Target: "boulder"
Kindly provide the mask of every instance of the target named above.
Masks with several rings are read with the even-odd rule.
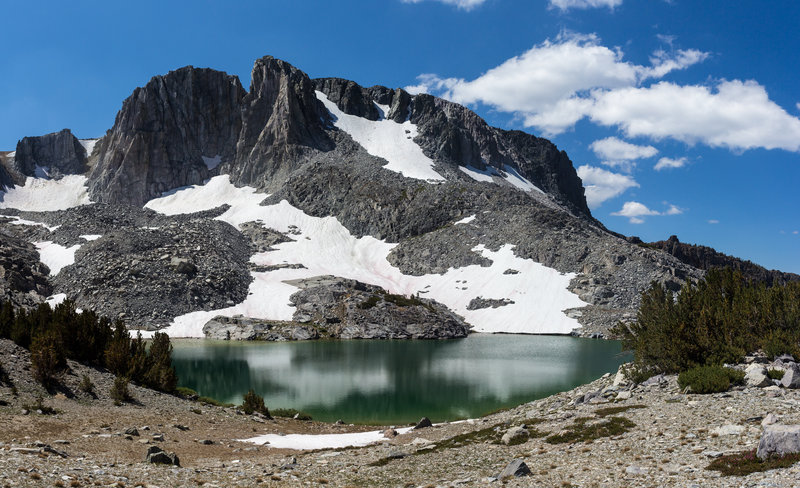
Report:
[[[781,380],[781,385],[787,388],[791,388],[793,389],[800,388],[800,367],[796,364],[791,364],[784,374]]]
[[[135,436],[139,436],[140,435],[137,428],[133,427],[126,429],[124,432],[125,435]]]
[[[747,367],[744,381],[746,386],[751,387],[762,387],[771,386],[772,382],[767,373],[767,368],[760,364],[753,363]]]
[[[800,452],[800,425],[769,425],[764,428],[756,453],[759,458],[764,459],[772,455],[781,456]]]
[[[179,457],[174,453],[169,453],[156,446],[152,446],[148,448],[145,458],[145,462],[156,464],[162,464],[180,466]]]
[[[423,417],[416,425],[414,428],[415,430],[430,427],[433,425],[429,418],[425,417]]]
[[[505,445],[515,445],[520,444],[525,442],[529,439],[530,435],[529,431],[525,428],[521,426],[511,427],[502,437],[501,440]]]
[[[739,435],[743,433],[745,429],[745,426],[729,424],[725,425],[713,429],[712,433],[713,433],[719,436],[730,435]]]
[[[511,476],[518,477],[527,476],[531,474],[531,470],[529,468],[522,459],[515,459],[507,465],[498,475],[497,478],[500,479]]]

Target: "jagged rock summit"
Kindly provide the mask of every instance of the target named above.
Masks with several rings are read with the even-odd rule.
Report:
[[[654,280],[674,287],[703,273],[662,251],[628,242],[596,222],[586,203],[582,183],[566,153],[547,140],[524,132],[493,128],[471,110],[440,98],[381,86],[365,87],[341,78],[312,79],[287,62],[268,56],[255,61],[249,91],[245,91],[236,77],[213,69],[186,67],[153,78],[124,101],[112,128],[99,140],[77,140],[69,131],[21,140],[15,152],[0,153],[0,210],[9,216],[2,229],[37,246],[55,293],[149,331],[164,326],[177,335],[202,335],[203,324],[218,316],[290,323],[299,307],[291,298],[299,284],[323,275],[360,282],[394,296],[417,297],[434,308],[445,306],[477,330],[489,332],[566,333],[583,325],[584,334],[603,332],[618,319],[633,316],[641,292]],[[392,337],[390,320],[352,309],[357,336]],[[430,329],[430,320],[406,313],[411,330],[424,322],[425,333],[408,336],[440,337],[444,329]],[[321,289],[302,293],[320,298],[320,310],[335,310],[339,299]],[[177,272],[173,262],[191,264],[193,273]]]

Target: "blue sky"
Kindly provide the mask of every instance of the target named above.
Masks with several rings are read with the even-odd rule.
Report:
[[[13,2],[0,0],[0,16],[5,20],[0,47],[0,150],[13,150],[18,139],[70,127],[79,138],[99,137],[111,126],[123,99],[153,76],[186,65],[214,68],[238,75],[247,88],[253,60],[267,54],[287,60],[314,77],[339,76],[367,85],[414,87],[467,104],[494,125],[525,130],[549,138],[568,153],[584,179],[594,215],[612,230],[654,241],[676,233],[682,241],[708,245],[772,268],[800,273],[800,219],[798,215],[800,172],[800,35],[800,2],[789,0],[762,1],[608,0],[381,0],[202,2]]]

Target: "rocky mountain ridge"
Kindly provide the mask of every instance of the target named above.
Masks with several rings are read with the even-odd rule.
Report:
[[[496,254],[509,247],[515,258],[530,260],[561,273],[574,273],[569,289],[589,305],[569,311],[567,322],[578,318],[587,332],[603,332],[620,318],[630,318],[638,305],[639,293],[655,280],[676,289],[686,280],[700,277],[703,272],[665,252],[636,245],[608,231],[590,215],[581,181],[567,155],[550,142],[527,133],[492,128],[471,110],[435,97],[377,86],[367,88],[340,78],[313,79],[287,62],[267,56],[255,62],[250,90],[245,92],[237,78],[215,70],[186,67],[152,79],[125,100],[112,128],[89,151],[69,131],[21,140],[15,153],[3,154],[2,166],[20,185],[33,168],[46,166],[51,173],[84,175],[93,205],[42,213],[6,210],[9,215],[50,226],[4,225],[6,230],[31,242],[52,243],[63,248],[81,247],[51,281],[56,291],[100,312],[126,317],[133,325],[151,330],[190,312],[211,311],[244,301],[257,274],[304,268],[303,261],[254,266],[246,261],[280,246],[297,245],[305,229],[294,232],[256,216],[238,221],[223,198],[219,208],[203,207],[206,211],[185,210],[180,217],[143,212],[140,206],[163,194],[179,197],[180,189],[224,174],[237,187],[265,193],[256,213],[285,202],[305,215],[323,220],[333,216],[355,239],[372,238],[393,244],[385,259],[407,277],[442,275],[476,265],[492,274],[515,269],[492,269]],[[382,143],[422,151],[415,164],[428,164],[439,180],[409,176],[395,154],[365,147],[365,139],[385,137],[387,129],[400,136]],[[466,316],[477,309],[466,309],[480,290],[453,283],[461,298],[441,289],[430,296]],[[480,299],[513,304],[499,309],[503,314],[520,313],[528,300],[481,291]],[[183,268],[194,267],[196,273],[174,273],[173,259],[186,261]],[[397,283],[389,281],[380,286],[390,293]],[[347,117],[354,117],[356,128],[347,125]],[[424,288],[403,293],[429,293]]]

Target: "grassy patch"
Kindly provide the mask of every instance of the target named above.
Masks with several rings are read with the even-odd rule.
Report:
[[[552,444],[586,442],[601,438],[615,436],[628,432],[631,428],[635,427],[635,423],[624,417],[611,417],[605,418],[601,421],[587,425],[591,418],[578,418],[564,431],[560,433],[548,436],[545,441]]]
[[[594,412],[597,416],[601,417],[605,417],[618,414],[633,409],[642,409],[647,407],[644,405],[627,405],[625,406],[619,406],[603,408],[599,409]]]
[[[785,371],[778,369],[768,369],[767,373],[769,378],[775,380],[780,380],[784,377]]]
[[[380,300],[380,298],[376,295],[372,295],[364,301],[359,304],[358,307],[360,309],[369,309],[374,307]]]
[[[175,391],[176,395],[185,398],[197,398],[199,397],[198,393],[194,390],[190,388],[186,387],[177,387]]]
[[[776,469],[789,467],[800,461],[800,453],[790,454],[783,456],[770,457],[763,460],[756,456],[756,450],[751,450],[729,455],[726,455],[712,461],[706,469],[718,471],[724,476],[744,476],[756,472],[761,472]]]
[[[221,407],[233,407],[233,404],[221,402],[215,399],[209,397],[203,396],[197,398],[198,402],[214,406]]]
[[[271,410],[271,414],[275,417],[295,418],[295,415],[298,420],[303,420],[308,421],[312,420],[312,415],[297,410],[292,408],[279,408]]]
[[[33,405],[25,404],[24,403],[23,408],[32,412],[39,412],[43,415],[53,415],[61,412],[58,410],[43,404],[43,398],[41,397],[37,397],[36,401]]]

